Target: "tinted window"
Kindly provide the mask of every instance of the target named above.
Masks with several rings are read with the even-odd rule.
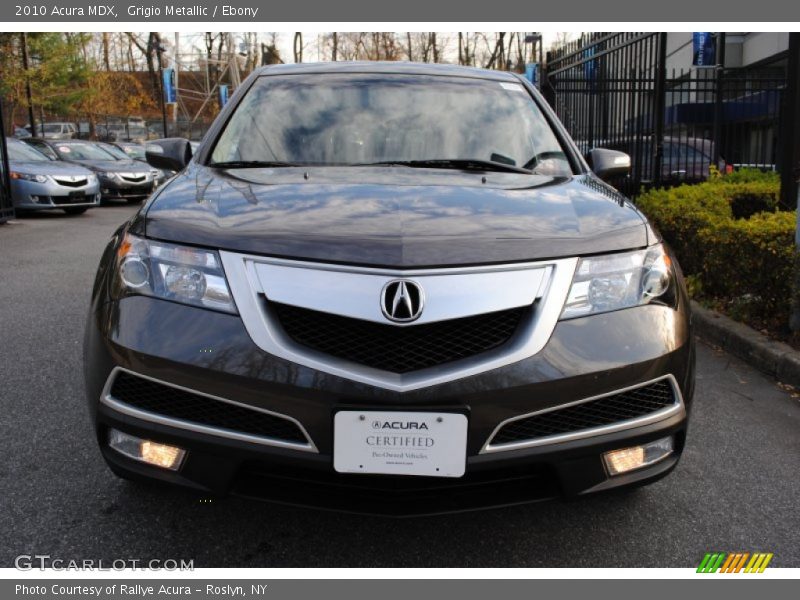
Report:
[[[219,138],[210,162],[241,161],[274,161],[309,164],[340,165],[377,162],[449,159],[478,159],[531,167],[538,166],[539,171],[557,175],[569,175],[571,168],[556,137],[536,104],[521,84],[456,77],[397,75],[336,75],[265,76],[257,80],[237,109]]]

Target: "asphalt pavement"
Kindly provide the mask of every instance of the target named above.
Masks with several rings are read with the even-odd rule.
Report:
[[[206,499],[185,491],[133,484],[117,479],[103,464],[90,427],[82,383],[82,335],[96,266],[108,237],[136,208],[124,205],[95,209],[75,218],[54,214],[23,218],[0,227],[0,536],[0,567],[10,567],[20,554],[45,554],[66,560],[99,559],[193,559],[195,567],[639,567],[696,566],[706,551],[774,552],[773,566],[800,567],[800,405],[799,398],[735,358],[704,344],[698,346],[698,384],[687,448],[679,467],[668,477],[636,492],[449,516],[396,520],[295,509],[233,498]]]

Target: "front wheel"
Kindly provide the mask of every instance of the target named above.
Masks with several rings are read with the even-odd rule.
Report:
[[[63,209],[66,214],[69,215],[79,215],[84,213],[87,211],[88,207],[68,207]]]

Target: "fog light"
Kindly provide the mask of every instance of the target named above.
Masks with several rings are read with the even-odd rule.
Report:
[[[672,454],[674,450],[674,441],[671,436],[647,444],[606,452],[603,456],[606,466],[610,475],[617,475],[648,466],[658,462]]]
[[[177,470],[180,466],[186,453],[183,449],[139,438],[111,428],[109,432],[109,446],[118,452],[135,460],[170,470]]]

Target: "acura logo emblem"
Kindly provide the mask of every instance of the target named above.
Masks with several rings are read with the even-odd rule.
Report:
[[[408,280],[392,280],[384,285],[381,296],[381,306],[383,314],[387,319],[396,322],[410,322],[416,320],[422,313],[424,302],[424,293],[422,287],[415,282]]]

